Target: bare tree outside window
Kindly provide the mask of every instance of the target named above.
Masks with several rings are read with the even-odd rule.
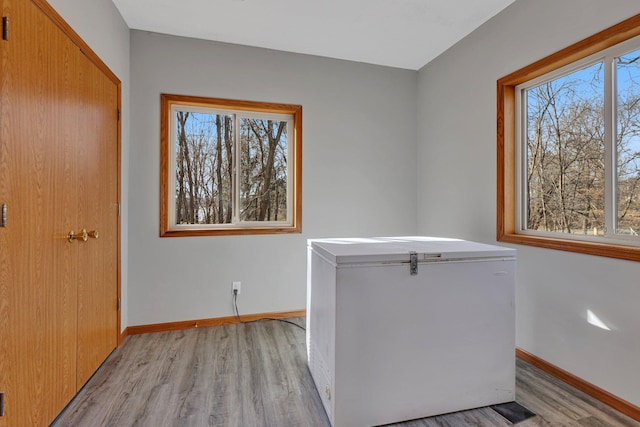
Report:
[[[620,234],[629,234],[637,236],[640,232],[640,49],[616,59],[617,93],[616,125],[617,129],[616,141],[617,153],[616,193],[617,213],[616,232]]]
[[[231,223],[232,209],[233,133],[233,121],[231,115],[209,114],[185,111],[177,111],[176,118],[175,150],[176,154],[176,186],[176,221],[180,224],[216,224]]]
[[[543,84],[526,91],[527,107],[527,190],[528,196],[527,229],[567,233],[602,234],[604,225],[604,137],[603,64],[600,63]]]
[[[240,217],[242,221],[273,221],[286,220],[287,216],[287,126],[285,121],[252,119],[240,119],[240,136],[242,175],[240,195]]]
[[[605,235],[605,190],[606,182],[605,137],[604,64],[600,62],[526,90],[526,216],[527,230],[601,236]],[[616,200],[616,233],[636,235],[640,232],[640,71],[638,61],[639,51],[617,58],[617,97],[615,140],[616,176],[615,194]]]

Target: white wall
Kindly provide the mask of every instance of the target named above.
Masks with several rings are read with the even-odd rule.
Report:
[[[122,298],[121,325],[123,331],[128,324],[127,311],[128,277],[128,218],[127,211],[129,164],[129,98],[130,88],[129,65],[130,32],[128,27],[115,6],[110,0],[48,0],[49,3],[82,38],[117,76],[121,80],[122,114],[121,130],[122,134],[122,167],[121,198],[123,205],[121,223],[121,274]]]
[[[453,236],[491,243],[496,241],[496,79],[640,12],[640,6],[636,0],[535,0],[519,0],[425,67],[419,72],[418,119],[418,231],[425,234]],[[640,406],[640,338],[640,263],[520,246],[515,246],[518,250],[517,304],[517,345],[546,360],[635,404]],[[611,331],[602,330],[586,322],[588,308],[611,327]]]
[[[131,31],[131,99],[132,103],[129,252],[129,324],[136,325],[232,315],[231,283],[235,280],[243,281],[239,304],[241,313],[261,313],[304,309],[306,302],[306,239],[315,237],[411,234],[416,230],[416,102],[417,72],[172,36]],[[303,198],[302,234],[280,235],[159,238],[159,195],[160,93],[165,93],[299,104],[303,105]]]

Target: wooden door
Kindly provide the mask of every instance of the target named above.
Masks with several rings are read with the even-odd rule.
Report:
[[[2,48],[2,79],[0,109],[0,204],[7,204],[7,224],[0,232],[0,391],[5,393],[5,415],[0,418],[0,425],[12,426],[31,425],[47,425],[76,392],[77,291],[75,275],[78,246],[68,243],[67,233],[76,221],[76,210],[67,208],[76,204],[74,159],[77,128],[72,118],[77,108],[77,94],[78,48],[46,17],[29,0],[3,0],[3,15],[10,17],[11,32],[9,41],[0,41]]]
[[[7,204],[7,225],[0,228],[0,393],[4,393],[5,413],[0,418],[0,426],[49,425],[116,345],[118,336],[116,302],[118,291],[119,232],[117,211],[119,179],[117,114],[119,85],[112,73],[104,72],[80,51],[77,38],[43,0],[0,0],[3,15],[10,18],[9,41],[0,40],[1,75],[0,80],[0,205]],[[69,242],[68,235],[71,230],[78,232],[83,228],[99,231],[99,239]]]
[[[90,235],[88,241],[81,244],[78,269],[78,390],[86,382],[117,344],[117,304],[118,212],[117,105],[118,87],[83,55],[80,62],[80,73],[82,112],[79,122],[83,139],[78,158],[82,159],[78,165],[79,191],[78,211],[82,228],[86,228]]]

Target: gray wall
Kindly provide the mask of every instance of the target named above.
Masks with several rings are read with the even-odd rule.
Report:
[[[260,313],[304,309],[306,302],[306,238],[411,234],[416,230],[416,148],[417,72],[172,36],[131,31],[131,124],[129,262],[129,325],[136,325],[232,315],[231,284],[235,279],[243,282],[238,307],[241,313]],[[165,93],[299,104],[303,105],[303,234],[279,235],[159,238],[159,129],[161,93]]]
[[[640,6],[636,0],[563,0],[519,0],[419,71],[418,124],[418,231],[423,234],[452,236],[491,243],[495,242],[496,226],[496,79],[640,12]],[[517,303],[517,345],[546,360],[635,404],[640,406],[640,338],[640,263],[520,246],[515,246],[518,252]],[[587,310],[591,310],[612,329],[608,331],[590,325],[586,319]]]
[[[83,39],[117,76],[121,80],[122,112],[122,171],[121,192],[123,205],[121,223],[122,228],[121,239],[121,273],[123,302],[121,314],[122,322],[121,326],[124,331],[128,323],[127,295],[128,289],[128,221],[127,208],[129,167],[128,163],[129,155],[129,96],[130,90],[129,67],[130,32],[128,27],[115,6],[110,0],[47,0],[51,5]]]

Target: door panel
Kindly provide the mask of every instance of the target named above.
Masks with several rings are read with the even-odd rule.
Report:
[[[79,172],[82,189],[79,193],[79,210],[83,227],[91,232],[98,231],[98,238],[91,237],[82,246],[83,250],[79,257],[78,308],[78,389],[82,386],[117,345],[117,313],[116,309],[117,287],[117,205],[118,201],[117,162],[117,86],[84,56],[81,60],[81,98],[84,105],[82,123],[84,137]]]
[[[66,235],[75,221],[75,210],[65,208],[75,204],[75,172],[72,161],[75,149],[76,131],[71,118],[76,110],[78,48],[28,0],[3,0],[3,13],[10,16],[11,27],[10,42],[2,42],[3,69],[2,73],[0,163],[0,202],[8,205],[7,228],[0,228],[1,249],[0,298],[0,391],[5,392],[6,413],[0,420],[0,425],[47,425],[76,392],[76,305],[75,262],[77,247],[67,242]]]

